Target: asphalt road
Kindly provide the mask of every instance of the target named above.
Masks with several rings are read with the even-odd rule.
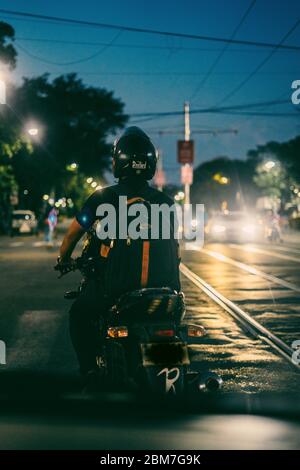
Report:
[[[0,237],[1,289],[0,339],[4,340],[7,346],[7,365],[0,365],[0,373],[21,372],[52,373],[77,382],[77,365],[68,334],[68,314],[69,302],[63,299],[64,290],[75,288],[80,278],[79,274],[71,274],[59,281],[53,269],[57,254],[57,246],[51,249],[45,246],[38,237],[18,237],[14,238]],[[188,249],[183,251],[183,262],[225,296],[240,306],[289,345],[295,340],[300,339],[300,249],[296,239],[278,246],[261,245],[209,244],[202,250]],[[224,381],[223,393],[234,391],[251,393],[262,391],[298,392],[300,384],[300,373],[266,344],[252,337],[242,329],[231,316],[182,275],[182,283],[187,302],[187,319],[205,326],[209,332],[202,345],[191,348],[195,368],[210,370],[220,373]],[[265,278],[247,271],[249,266],[270,277]]]

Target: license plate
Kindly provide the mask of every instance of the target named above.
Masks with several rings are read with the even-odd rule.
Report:
[[[182,343],[163,343],[159,343],[141,344],[143,363],[144,366],[161,365],[187,365],[190,363],[188,353],[188,349],[186,344]]]

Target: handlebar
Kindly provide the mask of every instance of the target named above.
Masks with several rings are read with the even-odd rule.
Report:
[[[73,259],[71,259],[67,261],[61,262],[58,260],[57,264],[54,266],[54,270],[58,271],[61,273],[58,277],[59,279],[65,275],[73,271],[79,270],[84,274],[85,274],[89,271],[90,272],[94,270],[95,266],[95,259],[90,257],[91,258],[87,258],[83,256]]]

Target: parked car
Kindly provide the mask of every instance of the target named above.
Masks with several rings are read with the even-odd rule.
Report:
[[[37,234],[37,220],[33,211],[27,210],[15,210],[12,215],[11,230],[11,235],[18,234]]]

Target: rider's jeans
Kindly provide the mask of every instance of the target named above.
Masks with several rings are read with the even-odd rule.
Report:
[[[81,373],[86,374],[87,372],[96,368],[96,358],[97,352],[101,346],[101,340],[102,336],[97,327],[99,316],[104,316],[107,309],[98,281],[89,281],[80,295],[74,302],[70,310],[70,314],[69,323],[71,340],[78,359]]]

